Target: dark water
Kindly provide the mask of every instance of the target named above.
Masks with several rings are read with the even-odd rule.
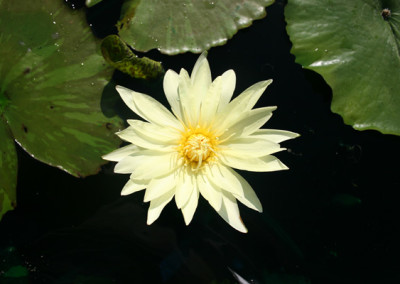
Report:
[[[180,212],[172,201],[164,210],[160,218],[150,227],[145,224],[148,204],[143,203],[143,191],[123,198],[119,193],[129,176],[112,174],[113,164],[107,164],[99,175],[78,179],[32,159],[19,147],[18,208],[6,214],[0,224],[1,271],[8,270],[12,266],[24,266],[29,273],[24,277],[3,279],[4,283],[237,283],[232,270],[251,283],[400,283],[400,237],[399,226],[400,208],[398,199],[400,186],[400,138],[371,131],[359,132],[344,124],[341,117],[330,112],[331,90],[319,75],[301,68],[290,53],[290,42],[286,33],[283,15],[284,1],[278,1],[267,9],[268,15],[265,19],[257,21],[249,28],[241,31],[224,46],[210,49],[208,57],[214,78],[229,69],[235,69],[237,77],[236,95],[257,81],[273,78],[273,82],[256,106],[278,105],[278,109],[265,127],[289,130],[300,133],[301,137],[283,144],[289,150],[276,155],[290,167],[290,171],[265,173],[241,173],[255,189],[264,207],[262,214],[240,205],[241,216],[250,231],[246,235],[231,229],[202,198],[191,225],[186,227]],[[182,67],[190,71],[199,55],[186,54],[169,57],[153,51],[146,55],[162,62],[165,68],[178,71]],[[117,83],[150,94],[165,103],[161,81],[151,83],[132,80],[117,72],[114,77]],[[112,25],[118,15],[100,21],[101,9],[88,11],[89,22],[93,23],[97,35],[102,36],[113,31]],[[117,105],[122,116],[127,119],[132,115],[120,100]]]

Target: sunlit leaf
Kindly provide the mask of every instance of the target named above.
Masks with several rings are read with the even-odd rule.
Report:
[[[8,211],[13,209],[16,204],[16,194],[17,172],[17,157],[13,139],[12,139],[10,130],[6,124],[2,122],[0,118],[0,182],[0,219]]]
[[[0,102],[8,101],[2,104],[2,123],[7,123],[15,139],[26,151],[39,160],[62,169],[77,177],[96,173],[104,162],[100,156],[116,148],[120,142],[113,133],[121,127],[121,120],[115,117],[107,119],[101,112],[100,101],[104,87],[110,78],[112,71],[99,53],[98,46],[86,22],[83,12],[70,10],[62,1],[43,0],[29,1],[22,3],[18,1],[4,0],[0,3]]]
[[[374,129],[383,133],[400,135],[400,58],[399,54],[400,38],[400,1],[396,0],[377,1],[373,0],[355,0],[351,1],[341,0],[334,1],[326,0],[289,0],[285,12],[288,33],[293,44],[292,52],[296,57],[296,61],[305,67],[321,74],[333,90],[332,111],[340,114],[346,123],[359,130]]]
[[[140,58],[136,56],[128,46],[116,35],[110,35],[103,39],[101,45],[101,49],[103,56],[110,65],[124,73],[129,75],[134,78],[148,79],[160,77],[164,72],[163,68],[160,62],[155,61],[145,57]]]
[[[87,7],[91,7],[101,2],[103,0],[86,0],[85,3]]]
[[[272,4],[275,0],[208,0],[204,1],[172,0],[149,0],[145,1],[135,0],[127,0],[122,7],[121,21],[118,26],[121,38],[138,51],[147,51],[153,49],[159,49],[162,53],[175,54],[189,51],[199,53],[212,47],[225,44],[239,29],[250,26],[253,20],[265,17],[265,7]]]

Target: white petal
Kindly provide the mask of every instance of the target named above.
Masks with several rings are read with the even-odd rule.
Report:
[[[262,81],[255,84],[250,87],[228,104],[221,112],[217,114],[216,119],[216,128],[213,130],[218,133],[222,133],[228,128],[235,123],[241,118],[243,114],[252,109],[266,88],[273,80],[268,80],[266,81]]]
[[[197,124],[199,113],[200,105],[201,101],[199,97],[194,96],[190,79],[189,75],[185,69],[181,69],[179,76],[179,81],[178,92],[179,98],[181,105],[181,109],[183,118],[182,119],[186,126],[191,126],[195,127]]]
[[[196,96],[200,96],[201,100],[206,93],[212,81],[210,68],[206,56],[207,58],[207,52],[203,52],[198,59],[193,69],[191,76],[191,80],[193,88],[194,91]]]
[[[235,198],[229,193],[223,193],[223,198],[222,196],[223,201],[220,210],[217,211],[220,216],[228,223],[234,228],[239,231],[245,233],[247,233],[247,229],[244,224],[240,216],[239,209]]]
[[[139,180],[135,181],[131,179],[128,179],[130,180],[126,183],[121,192],[121,195],[125,196],[144,189],[146,188],[149,182],[149,180]]]
[[[211,166],[206,168],[206,174],[208,179],[215,185],[221,188],[226,191],[242,196],[244,195],[244,191],[240,182],[233,173],[233,170],[221,164],[216,163]]]
[[[202,126],[206,128],[214,121],[216,112],[220,101],[221,91],[222,85],[222,81],[221,77],[217,77],[212,83],[205,96],[202,102],[201,106],[200,115],[200,119]]]
[[[102,156],[103,159],[111,161],[117,161],[117,162],[130,155],[131,154],[136,153],[141,150],[143,150],[141,148],[135,145],[129,145],[125,146],[115,150],[108,154]]]
[[[218,106],[218,108],[217,112],[222,112],[223,108],[227,106],[231,99],[235,88],[236,82],[236,76],[234,71],[232,70],[228,70],[222,74],[222,86],[220,102]]]
[[[161,177],[157,178],[151,180],[147,187],[144,198],[144,202],[147,202],[160,197],[162,195],[174,188],[176,187],[177,181],[177,176],[176,171]]]
[[[177,159],[177,153],[168,153],[151,150],[145,150],[131,155],[126,157],[116,164],[114,172],[119,173],[132,173],[131,178],[134,179],[150,179],[165,175],[170,172],[171,172],[178,166]]]
[[[190,223],[196,210],[198,204],[199,192],[197,188],[194,188],[189,199],[186,204],[182,207],[182,213],[184,217],[185,223],[187,226]]]
[[[272,154],[280,151],[285,150],[285,148],[281,148],[279,144],[263,139],[253,138],[254,136],[243,138],[238,138],[230,140],[230,139],[225,143],[219,145],[219,150],[223,156],[226,154],[241,157],[243,156],[248,157],[260,157]]]
[[[248,182],[240,175],[236,172],[232,170],[233,173],[240,183],[243,189],[244,194],[243,195],[239,195],[233,194],[235,198],[236,198],[242,203],[248,207],[252,209],[257,211],[262,212],[262,205],[256,194]]]
[[[176,204],[179,209],[188,202],[193,190],[196,188],[196,178],[194,174],[186,167],[182,168],[181,169],[178,181],[176,188],[175,197]]]
[[[257,158],[251,157],[238,157],[226,154],[219,157],[221,162],[230,167],[242,170],[258,172],[264,172],[273,171],[284,170],[288,169],[280,160],[273,156],[269,155],[262,157]]]
[[[168,192],[158,198],[151,201],[150,204],[148,211],[147,224],[150,225],[159,217],[162,211],[166,205],[167,204],[172,200],[174,194],[174,190],[172,190]]]
[[[180,102],[178,94],[179,76],[176,72],[172,70],[168,70],[165,75],[164,78],[163,84],[164,92],[173,112],[176,116],[182,119],[182,114]]]
[[[128,119],[127,121],[131,127],[132,126],[135,129],[137,133],[139,133],[144,136],[149,137],[152,139],[163,141],[167,143],[172,142],[170,141],[175,142],[180,139],[180,132],[175,129],[161,127],[157,125],[149,123],[139,120],[130,120]]]
[[[221,141],[227,137],[247,136],[253,133],[265,124],[269,120],[272,115],[272,113],[277,107],[264,107],[245,112],[243,113],[241,117],[237,117],[238,119],[236,122],[232,123],[229,129],[226,129],[224,134],[220,136]]]
[[[221,191],[217,186],[213,185],[205,175],[198,174],[197,177],[197,183],[199,190],[201,194],[210,204],[217,212],[221,207],[222,201],[222,195]]]
[[[295,138],[301,135],[298,134],[293,132],[283,130],[271,129],[260,129],[258,130],[252,134],[252,137],[255,137],[271,141],[272,142],[278,143],[291,139]]]
[[[171,152],[176,146],[176,141],[165,141],[156,136],[156,132],[149,136],[144,135],[138,131],[140,129],[132,127],[128,127],[122,131],[115,133],[123,140],[129,142],[143,148],[148,149],[157,150],[166,152],[167,151]]]
[[[144,119],[152,123],[165,127],[171,127],[177,129],[182,129],[181,123],[161,104],[156,100],[149,96],[141,93],[136,92],[121,86],[117,86],[116,88],[122,98],[128,107],[132,109],[136,114],[140,116]]]

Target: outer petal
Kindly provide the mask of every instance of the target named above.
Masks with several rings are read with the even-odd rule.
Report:
[[[250,185],[243,177],[233,170],[232,169],[232,173],[233,173],[240,183],[243,189],[244,194],[242,196],[234,194],[233,195],[242,203],[248,207],[252,209],[257,211],[262,212],[262,205],[256,194]]]
[[[242,136],[242,137],[250,135],[261,127],[269,120],[272,115],[272,113],[277,107],[264,107],[249,111],[244,113],[239,117],[237,117],[238,120],[232,123],[229,129],[226,129],[224,134],[220,136],[220,139],[224,139],[227,137],[235,137]]]
[[[121,86],[115,87],[128,107],[132,109],[136,114],[140,116],[144,119],[152,123],[165,127],[171,127],[177,129],[182,129],[181,123],[161,104],[156,100],[149,96],[141,93],[135,92],[131,90]]]
[[[240,157],[260,157],[268,155],[284,150],[286,148],[281,148],[279,144],[267,140],[250,137],[244,138],[238,138],[230,140],[225,144],[219,145],[220,151],[222,155],[226,155],[226,154],[235,156]]]
[[[220,210],[222,202],[222,194],[220,189],[209,181],[209,180],[206,175],[198,174],[197,177],[197,183],[199,190],[201,194],[210,204],[216,211]]]
[[[138,191],[142,190],[146,188],[149,182],[149,180],[137,180],[135,181],[131,179],[129,179],[127,183],[125,185],[121,192],[121,195],[128,195]]]
[[[295,138],[301,135],[298,134],[293,132],[283,130],[271,129],[260,129],[258,130],[252,134],[252,137],[255,137],[271,141],[272,142],[278,143],[291,139]]]
[[[187,167],[183,167],[180,172],[178,182],[176,187],[175,198],[176,204],[179,209],[183,207],[188,201],[191,195],[192,195],[192,191],[196,189],[197,190],[196,178],[194,174],[189,170],[188,171]]]
[[[135,145],[128,145],[126,146],[125,146],[115,150],[108,154],[102,156],[103,159],[111,161],[117,161],[117,162],[130,155],[131,154],[136,153],[142,150],[141,148]]]
[[[116,164],[114,172],[119,173],[132,173],[131,178],[134,179],[150,179],[159,177],[167,174],[173,171],[177,167],[179,166],[177,159],[177,153],[168,153],[151,150],[144,150],[139,153],[136,153],[126,157]]]
[[[205,96],[201,104],[200,116],[200,120],[202,124],[202,127],[206,127],[212,124],[214,120],[217,109],[220,102],[222,85],[222,81],[221,77],[217,77],[212,83]]]
[[[258,82],[247,89],[241,94],[226,106],[221,112],[217,114],[215,122],[216,127],[214,131],[221,133],[225,132],[225,130],[238,121],[242,116],[242,114],[252,109],[266,88],[273,81],[271,80]]]
[[[207,58],[207,52],[203,52],[197,60],[192,72],[191,77],[191,81],[193,88],[194,94],[192,95],[199,97],[201,101],[202,100],[206,94],[212,81],[210,68],[206,56]]]
[[[222,86],[220,102],[218,106],[218,108],[217,112],[220,112],[227,106],[231,99],[235,88],[236,82],[236,76],[234,71],[233,70],[229,70],[225,72],[224,72],[222,76],[221,75],[222,81]]]
[[[173,144],[172,141],[164,141],[158,137],[157,137],[155,132],[152,136],[147,136],[140,133],[139,128],[129,127],[122,131],[115,133],[123,140],[144,148],[166,152],[171,152],[176,146],[176,144]]]
[[[127,120],[127,121],[131,127],[132,126],[139,134],[156,140],[163,141],[166,143],[179,141],[180,137],[180,132],[174,129],[169,128],[161,127],[157,125],[149,123],[139,120]]]
[[[186,204],[182,207],[182,214],[183,214],[186,225],[190,225],[189,224],[191,221],[196,210],[198,204],[199,192],[197,188],[197,187],[193,189],[189,199]]]
[[[223,196],[222,200],[223,200],[221,208],[217,211],[220,216],[228,223],[237,230],[244,233],[247,233],[247,229],[244,224],[240,216],[239,209],[235,198],[228,193],[223,192]]]
[[[169,103],[174,114],[181,119],[183,119],[181,107],[179,98],[178,94],[179,76],[176,72],[172,70],[168,70],[165,75],[164,78],[163,84],[164,92]]]
[[[147,223],[149,225],[153,223],[160,215],[165,206],[172,200],[174,194],[174,190],[170,190],[172,191],[167,192],[158,198],[151,201],[150,204],[148,212]]]
[[[211,166],[206,168],[206,173],[207,177],[211,182],[212,184],[216,185],[224,190],[237,195],[244,196],[244,191],[242,186],[240,182],[233,173],[233,170],[221,164],[216,163]]]
[[[147,187],[144,198],[144,202],[147,202],[157,198],[175,188],[177,184],[177,175],[176,171],[162,177],[153,179],[150,182]]]
[[[245,157],[238,157],[226,154],[220,156],[220,161],[226,165],[237,169],[249,171],[260,172],[276,171],[280,170],[284,170],[288,169],[280,160],[275,157],[271,155],[264,156],[259,158]]]

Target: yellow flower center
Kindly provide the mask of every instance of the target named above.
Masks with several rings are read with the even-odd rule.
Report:
[[[215,156],[216,152],[217,138],[203,130],[198,129],[194,130],[189,130],[183,135],[182,139],[182,143],[180,144],[179,151],[185,161],[185,165],[191,165],[191,168],[196,171],[204,164],[208,162]]]

